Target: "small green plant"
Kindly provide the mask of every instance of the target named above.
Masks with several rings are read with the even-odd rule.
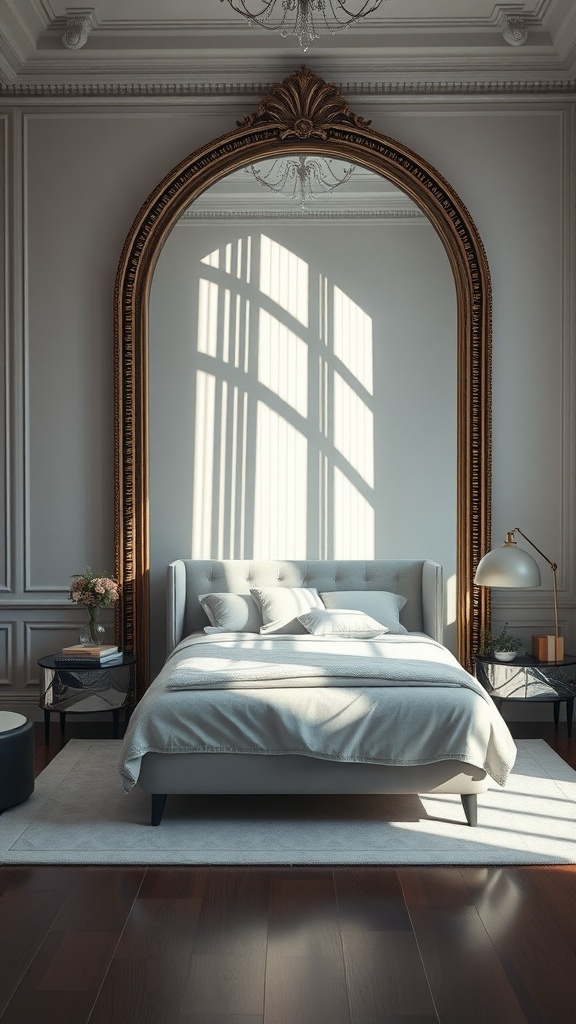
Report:
[[[508,631],[508,624],[507,621],[498,634],[494,635],[488,630],[484,630],[481,635],[478,651],[479,656],[489,656],[496,652],[519,652],[524,646],[524,642],[520,638],[513,635]]]
[[[508,624],[507,621],[499,634],[493,638],[493,650],[503,652],[517,652],[524,647],[523,640],[515,636],[508,632]]]

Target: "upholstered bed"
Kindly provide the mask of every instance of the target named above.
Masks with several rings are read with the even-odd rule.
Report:
[[[168,657],[163,668],[134,711],[125,736],[120,767],[126,792],[136,784],[152,796],[152,824],[159,824],[169,794],[356,793],[415,793],[448,792],[460,794],[468,824],[477,824],[476,795],[487,790],[489,775],[502,786],[514,762],[515,746],[507,728],[485,691],[442,645],[443,612],[441,567],[427,560],[319,561],[177,560],[168,567]]]

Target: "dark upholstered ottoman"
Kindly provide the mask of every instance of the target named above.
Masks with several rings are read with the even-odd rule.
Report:
[[[34,736],[33,723],[20,714],[13,712],[0,711],[0,814],[6,809],[27,800],[34,790]]]

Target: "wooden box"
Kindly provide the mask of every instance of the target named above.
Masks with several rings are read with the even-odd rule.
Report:
[[[553,635],[533,635],[532,640],[532,655],[540,661],[545,662],[559,661],[563,660],[564,654],[564,638]]]

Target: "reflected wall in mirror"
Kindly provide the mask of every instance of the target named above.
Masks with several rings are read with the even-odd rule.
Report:
[[[144,204],[125,242],[116,282],[116,551],[123,596],[117,624],[120,643],[139,657],[140,690],[146,686],[149,650],[150,577],[155,594],[167,561],[180,556],[435,557],[456,574],[455,616],[457,654],[466,666],[488,614],[488,594],[472,584],[477,561],[490,544],[490,282],[484,250],[467,208],[437,171],[407,148],[375,131],[351,111],[338,90],[303,68],[272,89],[259,108],[233,131],[191,155],[166,177]],[[349,180],[296,217],[285,209],[287,200],[257,185],[247,168],[282,158],[321,157],[355,168]],[[418,235],[419,246],[409,250],[408,239]],[[394,203],[404,212],[393,218]],[[343,215],[352,204],[355,218]]]
[[[447,591],[445,641],[455,651],[457,314],[454,278],[440,238],[424,214],[406,195],[378,174],[334,160],[323,171],[330,188],[322,193],[320,158],[289,157],[296,175],[267,160],[235,172],[197,198],[172,229],[155,268],[150,295],[149,335],[150,515],[150,662],[153,675],[164,661],[165,565],[180,553],[197,558],[344,558],[430,557],[444,566]],[[315,198],[307,198],[297,186],[309,161],[314,170]],[[274,187],[285,177],[288,196],[261,185],[271,171]],[[166,494],[177,494],[177,501],[166,503]]]

